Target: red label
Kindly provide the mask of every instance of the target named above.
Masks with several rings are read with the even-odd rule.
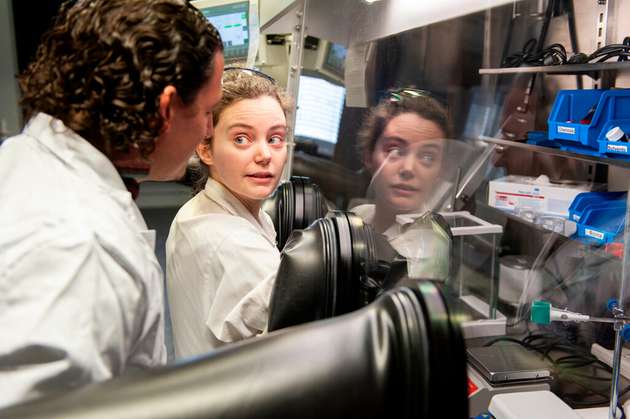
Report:
[[[479,390],[478,386],[469,378],[468,379],[468,397],[469,397]]]
[[[531,198],[540,199],[544,199],[544,196],[528,194],[515,193],[507,192],[502,192],[496,191],[496,195],[500,195],[499,194],[506,196],[514,196]]]

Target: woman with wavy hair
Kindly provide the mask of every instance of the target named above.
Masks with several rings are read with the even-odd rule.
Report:
[[[212,109],[219,99],[223,60],[221,40],[217,32],[197,10],[182,0],[77,0],[64,5],[51,30],[44,37],[35,58],[19,80],[23,96],[22,105],[28,123],[21,134],[4,141],[0,155],[0,358],[3,373],[0,382],[0,406],[106,379],[124,372],[128,367],[146,367],[165,363],[162,273],[154,253],[154,232],[148,229],[120,173],[130,169],[141,171],[145,179],[162,180],[180,178],[197,143],[212,134]]]
[[[450,264],[450,239],[442,218],[432,213],[433,207],[431,203],[434,194],[446,182],[441,178],[450,129],[447,113],[443,106],[426,92],[412,88],[403,88],[393,91],[369,112],[358,134],[360,151],[364,166],[372,176],[368,194],[373,195],[373,203],[359,206],[351,209],[379,233],[386,237],[394,249],[408,260],[410,275],[443,280],[448,276]]]
[[[247,69],[227,68],[224,73],[222,98],[214,113],[214,134],[196,147],[201,171],[196,195],[179,210],[171,227],[166,247],[168,296],[173,324],[175,353],[177,357],[193,356],[209,351],[228,342],[232,342],[260,334],[266,329],[270,294],[281,257],[276,246],[276,233],[271,219],[261,208],[262,202],[276,189],[287,158],[286,131],[287,99],[272,79],[262,73]]]
[[[379,233],[386,232],[391,226],[396,224],[396,215],[415,212],[420,212],[424,209],[439,178],[446,146],[446,139],[450,131],[450,127],[446,111],[439,102],[423,91],[411,88],[405,88],[393,91],[369,112],[358,134],[360,156],[365,167],[372,176],[371,191],[374,195],[374,204],[363,208],[366,216]]]

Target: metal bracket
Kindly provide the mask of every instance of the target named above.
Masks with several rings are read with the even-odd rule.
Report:
[[[598,49],[601,47],[610,43],[610,31],[608,19],[612,12],[613,0],[598,0],[597,5],[595,9],[597,18],[595,30],[596,30],[596,43],[595,48]],[[600,79],[592,81],[592,88],[594,89],[610,87],[602,84],[604,83],[608,84],[607,80],[602,82],[601,77]]]
[[[286,91],[289,97],[294,98],[295,103],[288,112],[286,117],[288,126],[287,141],[287,161],[282,176],[282,181],[289,180],[291,176],[293,159],[295,144],[295,127],[297,108],[297,100],[299,92],[299,82],[302,68],[304,40],[306,36],[306,13],[308,4],[308,0],[302,0],[302,4],[296,11],[296,23],[293,28],[289,61],[289,71]]]

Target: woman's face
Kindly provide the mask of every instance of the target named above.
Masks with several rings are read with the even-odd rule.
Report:
[[[414,113],[404,113],[395,117],[388,122],[381,137],[377,140],[374,150],[366,164],[374,175],[373,186],[377,205],[385,206],[388,211],[392,211],[397,214],[419,211],[430,195],[437,183],[441,167],[445,144],[445,134],[437,124],[421,117]]]
[[[211,177],[221,183],[252,211],[257,211],[261,204],[275,189],[280,179],[287,158],[286,135],[287,128],[284,112],[276,99],[269,96],[262,96],[254,99],[243,99],[229,106],[223,110],[214,129],[214,135],[208,147],[197,147],[200,158],[209,166]]]

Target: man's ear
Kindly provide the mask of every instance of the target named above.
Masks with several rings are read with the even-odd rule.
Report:
[[[202,162],[209,166],[213,165],[213,158],[212,153],[210,149],[210,144],[204,143],[206,142],[200,142],[196,147],[196,151],[199,157]]]
[[[171,85],[167,85],[164,89],[159,98],[159,113],[162,118],[163,122],[163,129],[167,130],[170,128],[175,111],[174,107],[177,96],[177,91],[175,87]]]

